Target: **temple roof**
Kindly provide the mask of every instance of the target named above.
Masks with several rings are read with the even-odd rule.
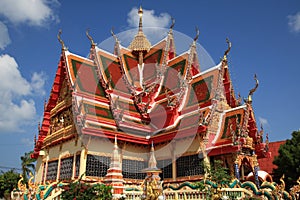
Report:
[[[71,91],[72,107],[75,123],[79,135],[88,135],[98,137],[107,137],[113,139],[117,134],[118,140],[143,144],[158,143],[199,135],[207,139],[207,148],[211,150],[223,147],[231,151],[230,147],[237,139],[240,132],[252,138],[256,143],[257,128],[251,102],[246,102],[242,106],[240,100],[236,99],[230,77],[227,59],[228,49],[219,64],[205,71],[201,71],[194,39],[190,49],[180,55],[176,55],[172,28],[165,38],[152,46],[142,31],[142,8],[139,9],[140,18],[139,31],[128,48],[124,48],[119,42],[116,37],[115,52],[111,53],[98,48],[92,41],[89,58],[85,58],[62,48],[62,54],[58,69],[49,100],[45,108],[44,118],[39,136],[40,145],[35,148],[40,150],[45,138],[48,142],[51,119],[55,116],[55,112],[50,112],[59,105],[58,99],[64,81],[68,82],[67,86]],[[141,61],[141,54],[135,54],[134,51],[143,52]]]

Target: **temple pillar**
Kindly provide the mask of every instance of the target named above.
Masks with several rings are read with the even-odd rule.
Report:
[[[60,153],[58,160],[57,173],[56,181],[58,182],[59,180],[60,173],[61,159],[61,155]]]
[[[245,177],[244,176],[244,165],[242,163],[241,168],[241,178],[243,181]]]
[[[86,175],[85,176],[86,168],[86,163],[88,150],[84,148],[84,149],[81,150],[80,157],[80,162],[79,177],[83,176],[81,177],[84,179]]]
[[[46,182],[47,173],[48,169],[48,163],[49,157],[47,154],[47,158],[46,158],[44,170],[45,170],[43,175],[41,175],[45,177],[42,177],[42,184],[45,184]]]
[[[72,172],[72,176],[71,179],[74,180],[76,171],[76,153],[74,153],[73,158],[72,170],[73,168]]]
[[[239,181],[240,179],[240,175],[239,172],[240,174],[239,170],[239,166],[238,162],[235,162],[234,165],[234,172],[235,176]]]
[[[175,142],[172,142],[171,148],[172,147],[171,153],[172,159],[172,180],[175,181],[177,177],[176,170],[177,172],[176,163],[176,155],[174,150],[175,148],[174,149],[175,145]]]

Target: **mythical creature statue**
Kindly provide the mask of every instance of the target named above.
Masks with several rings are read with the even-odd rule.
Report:
[[[157,180],[157,179],[154,175],[150,174],[152,175],[147,176],[142,184],[143,189],[144,187],[144,191],[145,197],[144,195],[144,200],[158,200],[158,199],[162,194],[162,181]]]

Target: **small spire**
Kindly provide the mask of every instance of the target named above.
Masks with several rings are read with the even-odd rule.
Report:
[[[138,11],[138,14],[140,18],[139,19],[139,31],[143,32],[142,31],[142,24],[143,10],[141,5]]]
[[[44,112],[46,110],[47,102],[46,97],[44,100]]]
[[[148,164],[148,169],[154,170],[158,170],[157,165],[157,163],[154,151],[154,147],[153,140],[152,141],[150,153],[150,156]]]

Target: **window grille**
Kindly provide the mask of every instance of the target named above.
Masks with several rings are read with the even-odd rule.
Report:
[[[48,163],[47,173],[46,180],[56,180],[57,176],[58,162],[58,160],[49,162]]]
[[[101,156],[97,156],[88,154],[87,156],[86,171],[86,176],[90,176],[103,177],[107,174],[107,171],[109,167],[110,161],[110,157]]]
[[[61,159],[60,168],[60,174],[59,179],[62,180],[68,180],[72,178],[73,168],[73,157],[71,157],[67,158]]]
[[[200,159],[197,154],[194,155],[186,156],[181,157],[176,160],[177,176],[178,177],[191,176],[195,175],[199,175],[204,174],[204,170],[201,164],[201,163],[203,159]]]
[[[162,170],[162,174],[161,172],[160,176],[162,179],[167,178],[172,178],[172,161],[171,159],[168,159],[164,160],[158,160],[157,163],[157,167],[161,169]]]
[[[146,174],[141,172],[143,171],[142,170],[146,168],[146,162],[142,161],[132,160],[127,159],[123,159],[122,164],[122,170],[123,176],[124,178],[137,179],[144,179],[146,176]]]

